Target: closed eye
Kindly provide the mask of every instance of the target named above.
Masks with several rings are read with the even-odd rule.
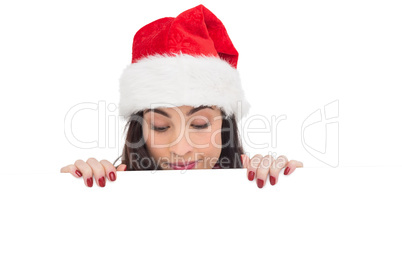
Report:
[[[211,125],[208,123],[207,123],[203,125],[190,125],[193,127],[197,129],[203,129],[208,127],[209,126]],[[150,128],[156,131],[161,132],[167,131],[166,130],[170,127],[166,127],[162,128],[153,126]]]
[[[161,128],[160,128],[153,126],[152,125],[151,129],[159,132],[163,132],[169,127]]]
[[[190,125],[198,129],[202,129],[206,128],[211,124],[207,123],[203,125]]]

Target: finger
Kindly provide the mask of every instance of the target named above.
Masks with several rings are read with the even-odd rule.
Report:
[[[115,181],[116,179],[116,169],[113,165],[112,163],[107,160],[101,160],[100,163],[103,167],[107,176],[107,178],[111,181]]]
[[[303,163],[295,160],[290,160],[288,163],[286,168],[284,172],[284,175],[289,175],[297,168],[301,168],[303,167]]]
[[[90,166],[94,175],[95,179],[96,182],[99,187],[105,187],[106,182],[105,177],[105,171],[102,165],[94,158],[89,158],[86,163]]]
[[[282,155],[276,159],[274,163],[270,168],[269,172],[270,176],[270,181],[271,185],[275,185],[278,181],[280,171],[284,168],[285,168],[289,161],[288,160],[286,156]]]
[[[77,178],[78,178],[82,177],[82,173],[77,169],[77,167],[71,164],[71,165],[66,166],[61,168],[60,172],[63,173],[70,173]]]
[[[298,161],[295,162],[297,162],[296,167],[299,168],[303,168],[304,166],[302,162]]]
[[[243,168],[248,168],[250,163],[250,158],[245,154],[241,154],[241,156],[242,164]]]
[[[251,158],[250,160],[247,169],[247,173],[248,179],[249,181],[253,181],[255,177],[257,169],[261,160],[264,157],[260,154],[258,154]]]
[[[262,158],[257,170],[257,186],[262,189],[266,182],[270,168],[273,164],[274,164],[275,160],[272,156],[273,155],[267,155]]]
[[[123,164],[121,164],[117,167],[117,171],[126,171],[127,169],[127,165]]]
[[[78,170],[82,173],[82,175],[84,182],[87,187],[92,187],[93,185],[93,175],[91,167],[85,162],[83,160],[79,159],[80,160],[75,161],[74,166],[76,166]]]

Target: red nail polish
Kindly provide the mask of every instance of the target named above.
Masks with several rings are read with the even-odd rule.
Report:
[[[76,170],[75,172],[80,178],[82,176],[81,172],[78,170]]]
[[[91,178],[87,178],[87,185],[88,187],[92,187],[93,185],[93,179]]]
[[[253,181],[255,176],[255,172],[251,171],[250,171],[248,175],[248,179],[249,181]]]
[[[105,178],[103,177],[102,176],[99,180],[99,186],[101,187],[105,187]]]
[[[257,179],[257,185],[260,189],[261,188],[264,186],[264,181],[261,179]]]
[[[290,170],[290,169],[291,168],[287,167],[284,172],[284,175],[288,175],[288,174]]]
[[[125,172],[127,169],[127,165],[124,170]]]
[[[116,179],[114,172],[110,172],[109,175],[109,177],[111,181],[115,181]]]
[[[271,185],[275,185],[276,183],[276,178],[274,176],[270,176],[270,181]]]

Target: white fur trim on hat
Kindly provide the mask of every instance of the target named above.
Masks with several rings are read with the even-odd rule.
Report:
[[[214,56],[209,57],[204,55],[194,56],[186,54],[175,54],[175,56],[161,55],[153,55],[142,59],[126,67],[120,79],[120,93],[119,114],[124,116],[125,121],[129,119],[131,114],[135,113],[141,110],[159,107],[169,107],[186,105],[196,107],[202,105],[215,105],[219,107],[229,116],[235,113],[237,121],[247,115],[250,107],[250,105],[246,99],[242,88],[238,70],[232,66],[226,61]]]

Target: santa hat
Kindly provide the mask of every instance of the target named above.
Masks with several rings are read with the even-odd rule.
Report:
[[[202,5],[199,5],[183,12],[175,18],[169,17],[162,18],[145,25],[135,34],[132,49],[132,63],[126,67],[120,79],[120,94],[119,113],[127,121],[132,114],[142,110],[160,107],[172,107],[186,105],[197,107],[203,105],[215,105],[222,109],[228,116],[235,114],[238,121],[248,114],[250,106],[244,95],[237,67],[238,53],[233,45],[223,24],[213,13]]]

